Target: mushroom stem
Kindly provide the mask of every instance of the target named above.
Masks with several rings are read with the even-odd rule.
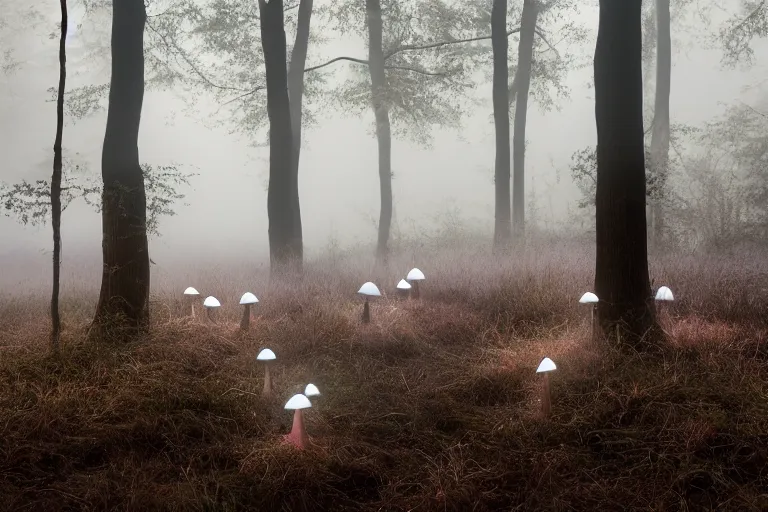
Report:
[[[208,307],[207,310],[207,318],[209,322],[215,323],[215,319],[214,321],[212,310],[214,308]]]
[[[597,331],[596,326],[596,322],[597,314],[596,316],[597,308],[597,304],[594,304],[591,310],[591,333],[593,341],[596,337]]]
[[[414,299],[420,299],[419,280],[414,280],[412,285],[411,296]]]
[[[194,319],[196,318],[195,310],[194,305],[194,298],[189,300],[191,308],[191,318]]]
[[[267,398],[271,396],[273,388],[269,364],[269,362],[265,362],[265,370],[263,394],[264,397]]]
[[[247,331],[249,329],[251,310],[250,312],[251,304],[244,304],[244,310],[240,325],[241,330]]]
[[[544,372],[544,382],[541,399],[542,405],[542,413],[544,417],[548,417],[551,412],[550,382],[549,381],[549,372]]]
[[[305,449],[308,444],[308,436],[304,427],[303,414],[301,409],[295,410],[291,432],[285,437],[286,441],[292,444],[299,449]]]
[[[362,322],[365,323],[370,323],[370,312],[369,299],[366,297],[363,310],[362,317]]]

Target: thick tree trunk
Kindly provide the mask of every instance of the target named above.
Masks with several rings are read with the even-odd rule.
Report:
[[[292,251],[296,256],[296,264],[300,273],[303,263],[303,238],[298,181],[300,156],[302,141],[302,118],[304,83],[304,70],[307,56],[310,34],[310,26],[313,7],[313,0],[301,0],[299,5],[297,31],[291,57],[287,79],[291,114],[291,123],[293,134],[293,144],[292,148],[293,156],[291,163],[292,193],[292,201],[294,212],[294,219],[292,233]]]
[[[494,0],[491,15],[491,34],[493,54],[493,107],[495,130],[495,210],[494,247],[499,248],[507,245],[511,240],[511,219],[510,164],[511,157],[510,146],[509,97],[508,40],[506,24],[507,18],[507,0]]]
[[[378,160],[380,187],[380,214],[378,230],[377,255],[378,260],[386,263],[393,210],[391,160],[391,130],[386,93],[387,85],[385,71],[385,61],[383,51],[383,24],[380,0],[366,0],[367,15],[369,34],[369,72],[371,77],[372,91],[372,101],[376,123],[376,133],[378,145]]]
[[[60,343],[61,325],[59,309],[61,236],[61,218],[62,208],[61,204],[62,160],[63,118],[64,95],[66,78],[66,39],[68,24],[67,0],[60,0],[61,18],[61,32],[59,44],[59,60],[60,70],[57,101],[57,116],[53,168],[51,183],[51,214],[53,237],[53,276],[51,302],[51,319],[52,323],[51,340],[52,350],[58,351]]]
[[[597,137],[596,243],[596,266],[595,291],[600,299],[598,306],[599,325],[607,338],[616,337],[618,342],[638,348],[656,339],[658,332],[648,273],[645,203],[646,188],[644,162],[641,0],[600,0],[600,20],[594,60]]]
[[[513,148],[513,197],[512,201],[513,215],[513,227],[516,240],[523,243],[525,234],[525,152],[527,111],[533,55],[533,47],[536,24],[539,12],[539,7],[536,0],[525,0],[522,13],[520,38],[518,48],[518,67],[516,73],[515,84],[517,88],[517,94],[514,121]]]
[[[665,192],[669,168],[670,126],[671,59],[671,33],[670,0],[656,0],[657,32],[657,57],[655,102],[651,141],[652,168],[654,180],[654,190],[652,196],[652,209],[653,227],[652,238],[654,247],[658,247],[663,243],[664,231],[664,222],[663,207],[666,196]]]
[[[289,269],[300,257],[294,242],[295,217],[298,198],[297,184],[293,178],[292,166],[293,156],[293,138],[286,66],[287,57],[286,38],[284,27],[284,9],[282,0],[259,0],[259,9],[261,16],[261,31],[266,73],[268,115],[270,124],[270,175],[268,193],[268,206],[270,255],[271,273],[278,273]]]
[[[102,336],[125,338],[146,330],[149,325],[149,312],[148,305],[150,278],[146,217],[146,199],[143,174],[139,161],[138,138],[144,91],[144,54],[143,37],[146,16],[144,0],[120,0],[114,2],[112,18],[112,74],[110,88],[107,124],[102,155],[102,178],[103,270],[101,290],[94,321]]]

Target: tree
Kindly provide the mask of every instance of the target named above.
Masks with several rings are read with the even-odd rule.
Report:
[[[510,161],[509,82],[507,21],[507,0],[494,0],[491,17],[491,32],[493,56],[493,107],[495,130],[495,213],[494,246],[499,248],[511,242],[510,176]]]
[[[102,283],[93,326],[100,328],[101,335],[126,339],[149,329],[149,296],[150,276],[147,231],[147,208],[143,174],[139,163],[138,138],[144,92],[144,53],[143,38],[146,16],[144,0],[117,0],[113,2],[111,47],[112,59],[107,122],[102,153],[102,190],[103,264]]]
[[[664,227],[663,206],[665,199],[666,184],[669,170],[670,116],[671,68],[672,56],[670,0],[656,0],[656,20],[657,48],[655,98],[654,112],[652,125],[650,150],[652,174],[654,178],[654,193],[651,207],[652,229],[652,239],[655,247],[662,243],[664,235]]]
[[[653,298],[651,293],[648,269],[645,200],[646,194],[643,119],[641,0],[600,0],[600,19],[594,61],[595,91],[595,114],[597,130],[596,243],[596,261],[595,290],[600,300],[598,307],[599,322],[604,334],[620,343],[639,348],[653,340],[658,333]]]
[[[294,193],[297,189],[292,169],[293,151],[293,137],[286,65],[287,59],[286,38],[284,26],[283,0],[259,0],[259,11],[261,15],[261,32],[266,74],[267,98],[267,106],[270,128],[270,172],[268,198],[269,235],[271,268],[273,272],[286,270],[289,264],[295,263],[300,256],[293,234],[298,197]]]
[[[306,62],[310,37],[310,27],[313,8],[313,0],[300,0],[297,23],[295,40],[291,54],[288,75],[288,87],[291,116],[291,124],[293,135],[292,148],[293,156],[291,164],[293,220],[292,236],[296,262],[301,267],[303,263],[303,237],[299,196],[298,189],[298,181],[302,136],[304,84]]]
[[[60,0],[61,18],[61,33],[59,43],[59,63],[60,71],[58,87],[56,132],[54,146],[54,157],[50,191],[51,205],[51,218],[53,237],[53,274],[51,304],[51,317],[52,323],[51,344],[54,351],[58,351],[60,343],[61,325],[59,310],[61,231],[61,216],[62,148],[63,128],[64,94],[66,78],[66,39],[68,24],[67,0]]]
[[[754,39],[768,37],[768,0],[742,0],[740,12],[730,18],[719,32],[718,37],[723,47],[723,64],[732,67],[739,63],[753,64],[754,58],[754,51],[752,44]]]
[[[512,200],[513,218],[513,227],[516,239],[522,242],[525,231],[525,166],[525,138],[528,102],[533,58],[533,51],[535,31],[540,8],[536,0],[524,0],[522,13],[520,37],[518,45],[518,65],[515,77],[516,93],[513,144],[513,196]]]

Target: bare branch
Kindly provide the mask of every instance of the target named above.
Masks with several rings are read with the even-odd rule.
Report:
[[[385,65],[385,69],[407,71],[429,76],[444,76],[448,74],[448,71],[431,71],[415,67],[396,65]],[[369,64],[368,60],[344,56],[341,56],[319,65],[307,68],[304,71],[305,73],[317,70],[325,67],[337,62],[344,60],[358,64],[367,66]]]

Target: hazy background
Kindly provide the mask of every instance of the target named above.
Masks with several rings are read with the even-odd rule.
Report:
[[[263,261],[268,257],[266,201],[268,149],[252,148],[246,138],[204,126],[203,120],[218,107],[202,94],[199,98],[199,115],[188,114],[185,103],[172,92],[148,92],[145,97],[139,147],[142,162],[155,165],[178,164],[183,172],[195,172],[184,203],[176,206],[177,215],[160,221],[161,236],[150,240],[155,273],[183,261],[200,265],[234,256]],[[470,228],[492,231],[494,147],[490,82],[480,84],[476,92],[486,101],[465,123],[461,133],[437,129],[432,148],[418,147],[405,140],[393,140],[393,159],[395,212],[393,234],[435,230],[450,211]],[[376,141],[371,132],[373,114],[368,111],[363,118],[346,118],[340,114],[327,114],[304,133],[300,175],[300,192],[305,245],[310,255],[326,249],[331,240],[344,246],[375,241],[379,206]],[[4,32],[2,40],[11,42],[22,65],[14,74],[0,75],[1,181],[50,179],[55,122],[55,104],[48,89],[58,83],[58,43],[48,35],[57,30],[58,2],[48,2],[50,19],[33,30]],[[532,189],[538,198],[539,226],[551,228],[572,216],[579,195],[567,169],[573,152],[595,142],[594,105],[591,64],[568,74],[569,99],[560,101],[559,109],[545,114],[533,101],[528,112],[526,167],[526,191],[528,207]],[[761,62],[748,71],[721,69],[719,49],[704,49],[695,39],[673,51],[671,123],[701,124],[722,112],[725,104],[754,99],[760,91],[746,90],[767,75]],[[50,226],[24,227],[15,220],[0,215],[0,287],[29,282],[48,278],[51,241]],[[100,266],[101,219],[78,199],[62,215],[64,280],[73,267]],[[89,173],[98,174],[106,112],[76,123],[66,122],[64,137],[64,155],[86,165]],[[69,39],[69,83],[81,85],[93,77],[95,84],[109,80],[109,61],[83,63],[82,50],[89,34],[76,31]],[[340,54],[366,58],[365,44],[354,38],[336,39],[320,48],[311,46],[308,67]],[[596,8],[585,8],[582,17],[593,33],[580,52],[591,62],[598,20]],[[351,64],[339,63],[333,69],[342,78]],[[510,55],[516,52],[516,38],[510,38]],[[108,29],[98,42],[108,46]],[[82,13],[74,11],[73,30]],[[757,56],[765,45],[757,44]]]

